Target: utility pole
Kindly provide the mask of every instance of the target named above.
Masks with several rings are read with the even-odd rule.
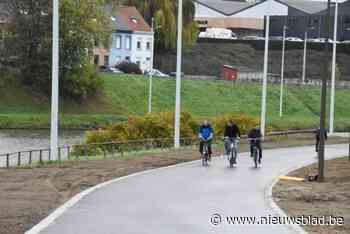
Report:
[[[267,12],[266,20],[265,37],[265,42],[264,61],[263,81],[262,90],[262,99],[261,118],[261,127],[260,125],[262,136],[265,136],[266,116],[266,110],[267,94],[267,90],[268,62],[269,39],[269,37],[270,17],[269,12]]]
[[[53,0],[53,13],[52,46],[52,83],[51,116],[51,131],[50,146],[51,160],[58,160],[58,113],[59,91],[59,0]]]
[[[332,1],[328,0],[327,8],[326,25],[326,37],[324,61],[324,75],[322,81],[321,105],[320,122],[320,135],[319,156],[318,154],[319,158],[318,168],[319,178],[318,177],[319,182],[324,182],[325,177],[324,173],[325,165],[325,134],[326,128],[325,130],[326,110],[326,106],[327,84],[327,80],[329,73],[329,49],[330,27],[330,10],[331,2]]]
[[[331,91],[330,110],[330,114],[329,118],[330,124],[329,122],[330,133],[333,134],[334,132],[334,119],[335,99],[335,89],[336,69],[336,57],[337,51],[336,53],[337,47],[337,36],[338,30],[337,32],[338,24],[338,2],[339,1],[335,0],[335,9],[334,28],[333,47],[332,67],[331,87]]]
[[[302,83],[305,84],[306,72],[306,57],[307,45],[308,33],[306,30],[305,34],[304,43],[304,47],[303,62],[302,78]]]
[[[280,93],[280,107],[279,114],[281,118],[283,114],[283,97],[284,79],[284,75],[285,57],[285,42],[287,26],[285,25],[284,24],[283,31],[283,38],[282,53],[281,70],[281,76]]]
[[[152,25],[153,41],[151,51],[152,49],[151,62],[150,60],[151,66],[149,76],[149,93],[148,108],[148,112],[151,113],[152,111],[152,100],[153,82],[153,72],[154,50],[154,43],[155,39],[154,26],[154,19],[152,16]]]
[[[182,63],[182,25],[183,5],[183,1],[182,0],[178,0],[178,12],[177,43],[177,59],[176,80],[176,93],[175,114],[175,126],[174,147],[176,148],[180,148],[180,131],[181,103],[181,85],[182,67],[181,69]]]

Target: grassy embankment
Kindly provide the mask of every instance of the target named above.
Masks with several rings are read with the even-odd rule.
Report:
[[[91,99],[83,104],[78,104],[72,101],[62,100],[60,111],[61,127],[70,128],[83,128],[100,126],[119,121],[125,120],[128,115],[136,114],[141,115],[147,112],[148,92],[148,80],[141,76],[121,76],[104,74],[104,92],[97,98]],[[235,84],[223,82],[184,80],[182,94],[182,110],[192,113],[196,117],[203,118],[230,113],[243,113],[251,116],[260,117],[260,105],[261,89],[259,84]],[[279,102],[279,86],[270,85],[268,92],[268,124],[277,129],[308,128],[318,126],[320,105],[320,87],[310,88],[286,87],[286,101],[284,117],[278,117]],[[15,84],[0,85],[1,96],[0,101],[0,128],[44,128],[49,126],[50,114],[50,101],[39,99],[23,88]],[[175,80],[154,78],[153,111],[173,111],[175,102]],[[350,92],[346,90],[338,90],[336,98],[336,129],[342,129],[349,128],[350,106]]]

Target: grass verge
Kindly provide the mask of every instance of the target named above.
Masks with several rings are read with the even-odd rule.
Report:
[[[304,226],[305,230],[309,233],[345,234],[350,233],[350,161],[347,157],[326,161],[326,180],[324,183],[312,182],[279,181],[273,189],[273,193],[276,203],[290,216],[296,217],[301,215],[308,216],[319,217],[324,216],[343,217],[345,224],[341,226],[312,225]],[[317,172],[317,164],[309,166],[290,173],[290,176],[305,177],[310,173]]]
[[[60,114],[60,121],[61,127],[70,128],[92,128],[122,121],[129,115],[142,115],[148,112],[148,79],[144,76],[101,74],[104,84],[104,90],[98,97],[92,98],[81,104],[72,101],[61,99]],[[260,117],[261,93],[261,86],[257,84],[250,84],[210,81],[184,80],[182,84],[182,110],[192,114],[199,119],[213,117],[229,113],[242,113],[254,117]],[[315,127],[319,125],[320,99],[320,89],[316,87],[302,87],[286,86],[285,91],[284,118],[279,118],[279,85],[269,85],[268,91],[267,116],[268,125],[276,129],[302,129]],[[50,112],[50,101],[37,98],[26,89],[15,83],[0,87],[2,95],[0,102],[0,128],[49,128]],[[154,78],[153,87],[153,112],[173,111],[175,106],[175,79]],[[337,90],[336,95],[335,119],[336,129],[341,130],[350,129],[350,124],[348,120],[350,116],[350,101],[350,93],[346,90]]]

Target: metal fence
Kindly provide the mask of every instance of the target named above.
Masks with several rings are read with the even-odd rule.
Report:
[[[153,152],[157,150],[161,152],[173,149],[174,138],[160,138],[158,139],[150,139],[129,141],[113,142],[85,144],[68,145],[60,146],[58,149],[58,161],[87,159],[98,159],[117,158],[129,154]],[[0,168],[8,168],[25,166],[29,166],[35,164],[41,164],[54,161],[52,160],[50,149],[44,149],[32,150],[15,152],[0,155]],[[265,143],[276,141],[276,137],[287,137],[295,135],[313,136],[315,132],[314,128],[309,130],[298,130],[274,132],[269,133],[264,139]],[[181,144],[181,149],[187,149],[198,145],[199,141],[197,138],[183,138],[180,140]],[[223,142],[219,137],[214,140],[214,144],[219,145]],[[349,161],[350,159],[350,136],[349,138]],[[243,141],[247,136],[242,136]]]
[[[138,152],[148,152],[155,149],[163,151],[173,148],[174,138],[162,138],[160,139],[150,139],[129,141],[111,142],[86,144],[66,145],[58,147],[58,161],[69,160],[73,159],[76,160],[83,159],[114,158],[128,154]],[[3,154],[0,155],[0,168],[6,168],[26,166],[34,164],[42,164],[46,162],[52,162],[51,151],[49,148],[42,149],[22,151]],[[192,138],[183,138],[180,140],[182,148],[196,145],[198,143],[198,139]]]

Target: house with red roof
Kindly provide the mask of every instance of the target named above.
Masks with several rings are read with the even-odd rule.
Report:
[[[107,11],[109,11],[114,31],[112,37],[112,43],[109,49],[101,48],[95,48],[94,53],[94,63],[100,66],[113,67],[124,61],[132,62],[138,64],[141,70],[144,71],[152,69],[154,52],[154,33],[152,29],[135,7],[128,7],[107,8]]]

